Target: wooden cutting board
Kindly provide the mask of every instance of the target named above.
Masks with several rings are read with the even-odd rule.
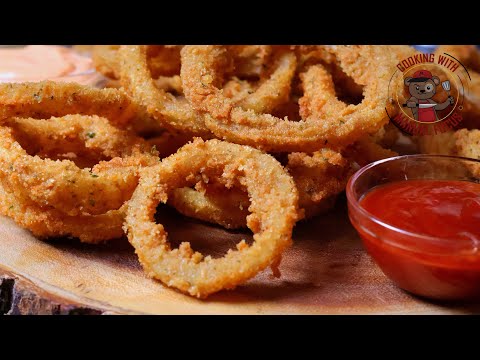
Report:
[[[80,244],[77,240],[65,239],[46,242],[38,240],[6,218],[0,217],[0,280],[0,313],[94,314],[326,314],[400,314],[471,313],[480,311],[480,304],[467,305],[431,303],[412,296],[395,287],[376,266],[364,250],[360,240],[348,220],[344,198],[335,209],[331,213],[297,225],[294,232],[294,246],[285,253],[280,269],[283,276],[279,279],[272,278],[268,269],[234,291],[223,291],[204,300],[198,300],[167,288],[145,276],[129,243],[124,239],[97,246]],[[180,216],[176,212],[164,208],[159,211],[159,216],[169,232],[171,241],[191,240],[194,249],[213,254],[221,254],[249,234],[228,231]]]

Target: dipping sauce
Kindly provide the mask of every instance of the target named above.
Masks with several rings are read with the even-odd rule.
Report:
[[[19,82],[48,80],[63,81],[70,81],[85,84],[92,84],[98,80],[98,75],[94,72],[92,61],[89,57],[80,55],[73,50],[62,46],[46,45],[30,45],[25,47],[5,48],[0,48],[0,82]]]
[[[368,251],[384,272],[389,277],[402,288],[417,295],[444,300],[480,298],[480,184],[464,181],[434,180],[407,180],[394,182],[374,187],[359,200],[359,206],[385,224],[380,224],[373,221],[366,226],[352,219],[353,224],[360,234]]]

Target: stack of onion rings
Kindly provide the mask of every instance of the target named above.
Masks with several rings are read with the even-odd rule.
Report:
[[[147,274],[185,293],[201,298],[220,290],[234,288],[270,265],[277,276],[282,252],[292,243],[292,230],[296,221],[312,217],[331,209],[356,167],[397,154],[390,149],[397,140],[398,131],[390,126],[385,112],[388,83],[398,61],[415,51],[407,46],[274,46],[266,45],[210,46],[110,45],[93,47],[93,55],[96,69],[110,79],[112,88],[99,89],[76,84],[48,82],[0,85],[0,213],[10,217],[39,237],[71,236],[86,242],[94,243],[120,237],[126,232]],[[171,249],[164,227],[155,223],[154,216],[158,202],[166,203],[185,215],[230,229],[247,227],[254,232],[254,244],[240,243],[223,258],[213,259],[193,251],[189,243],[182,243],[178,249]]]
[[[259,113],[234,104],[231,100],[224,96],[220,87],[224,74],[224,69],[229,57],[229,49],[222,46],[186,46],[181,50],[182,62],[181,74],[185,96],[196,110],[205,115],[205,124],[216,136],[235,143],[249,145],[268,151],[313,151],[321,149],[326,143],[337,147],[351,144],[364,136],[378,131],[389,120],[385,113],[386,95],[384,89],[388,87],[391,71],[399,60],[395,52],[390,52],[388,47],[363,46],[333,47],[328,50],[334,54],[345,72],[353,77],[357,83],[364,86],[365,99],[358,105],[347,106],[336,109],[335,95],[332,91],[331,79],[326,71],[319,66],[309,68],[303,77],[304,96],[301,101],[303,120],[295,122],[277,118],[267,113]],[[368,66],[372,59],[376,59],[375,67]],[[365,72],[364,68],[370,68],[371,72]]]
[[[121,82],[126,91],[133,97],[134,101],[144,107],[149,114],[165,129],[189,134],[195,136],[211,137],[210,131],[205,125],[204,117],[192,109],[189,103],[182,97],[177,97],[165,91],[165,87],[158,86],[148,66],[148,59],[147,54],[149,47],[145,46],[122,46],[119,51]],[[279,58],[277,62],[273,64],[272,69],[265,66],[262,73],[270,74],[264,80],[260,82],[257,88],[248,92],[245,96],[239,97],[232,96],[230,100],[235,99],[239,106],[246,109],[253,109],[259,111],[268,111],[287,101],[290,90],[290,84],[295,72],[296,57],[287,53]],[[222,65],[229,67],[233,59],[227,58]]]
[[[96,116],[69,115],[64,117],[45,120],[26,118],[10,118],[3,120],[0,130],[0,181],[9,203],[16,199],[15,204],[7,205],[21,208],[24,216],[16,209],[14,218],[38,236],[65,235],[77,236],[84,241],[106,240],[113,237],[119,237],[123,212],[122,207],[131,196],[137,185],[140,167],[150,166],[158,162],[156,154],[151,154],[149,146],[146,142],[130,133],[112,126],[107,119]],[[74,224],[76,218],[91,224],[84,229],[83,234]],[[45,219],[41,222],[33,221],[31,214],[38,214],[43,210]],[[93,162],[99,163],[89,169],[78,167]],[[97,232],[103,221],[105,231]],[[11,215],[12,213],[3,207],[2,212]]]

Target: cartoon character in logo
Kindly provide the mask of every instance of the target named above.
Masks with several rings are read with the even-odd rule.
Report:
[[[454,104],[454,98],[450,94],[445,102],[441,103],[436,103],[432,98],[436,93],[436,87],[441,84],[438,76],[432,76],[432,72],[425,70],[419,70],[413,74],[413,77],[408,77],[404,79],[404,84],[408,87],[411,98],[402,106],[410,108],[415,119],[420,122],[434,122],[438,121],[438,117],[436,111],[444,110],[449,106]],[[449,82],[444,82],[444,84],[442,83],[443,88],[449,92],[450,88]]]

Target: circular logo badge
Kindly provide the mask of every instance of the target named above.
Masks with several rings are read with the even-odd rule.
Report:
[[[446,53],[442,54],[416,54],[400,61],[392,75],[389,85],[387,101],[393,106],[387,113],[391,121],[403,132],[410,135],[429,135],[441,133],[454,129],[462,120],[462,114],[464,98],[470,81],[470,75],[466,67],[454,57]]]

